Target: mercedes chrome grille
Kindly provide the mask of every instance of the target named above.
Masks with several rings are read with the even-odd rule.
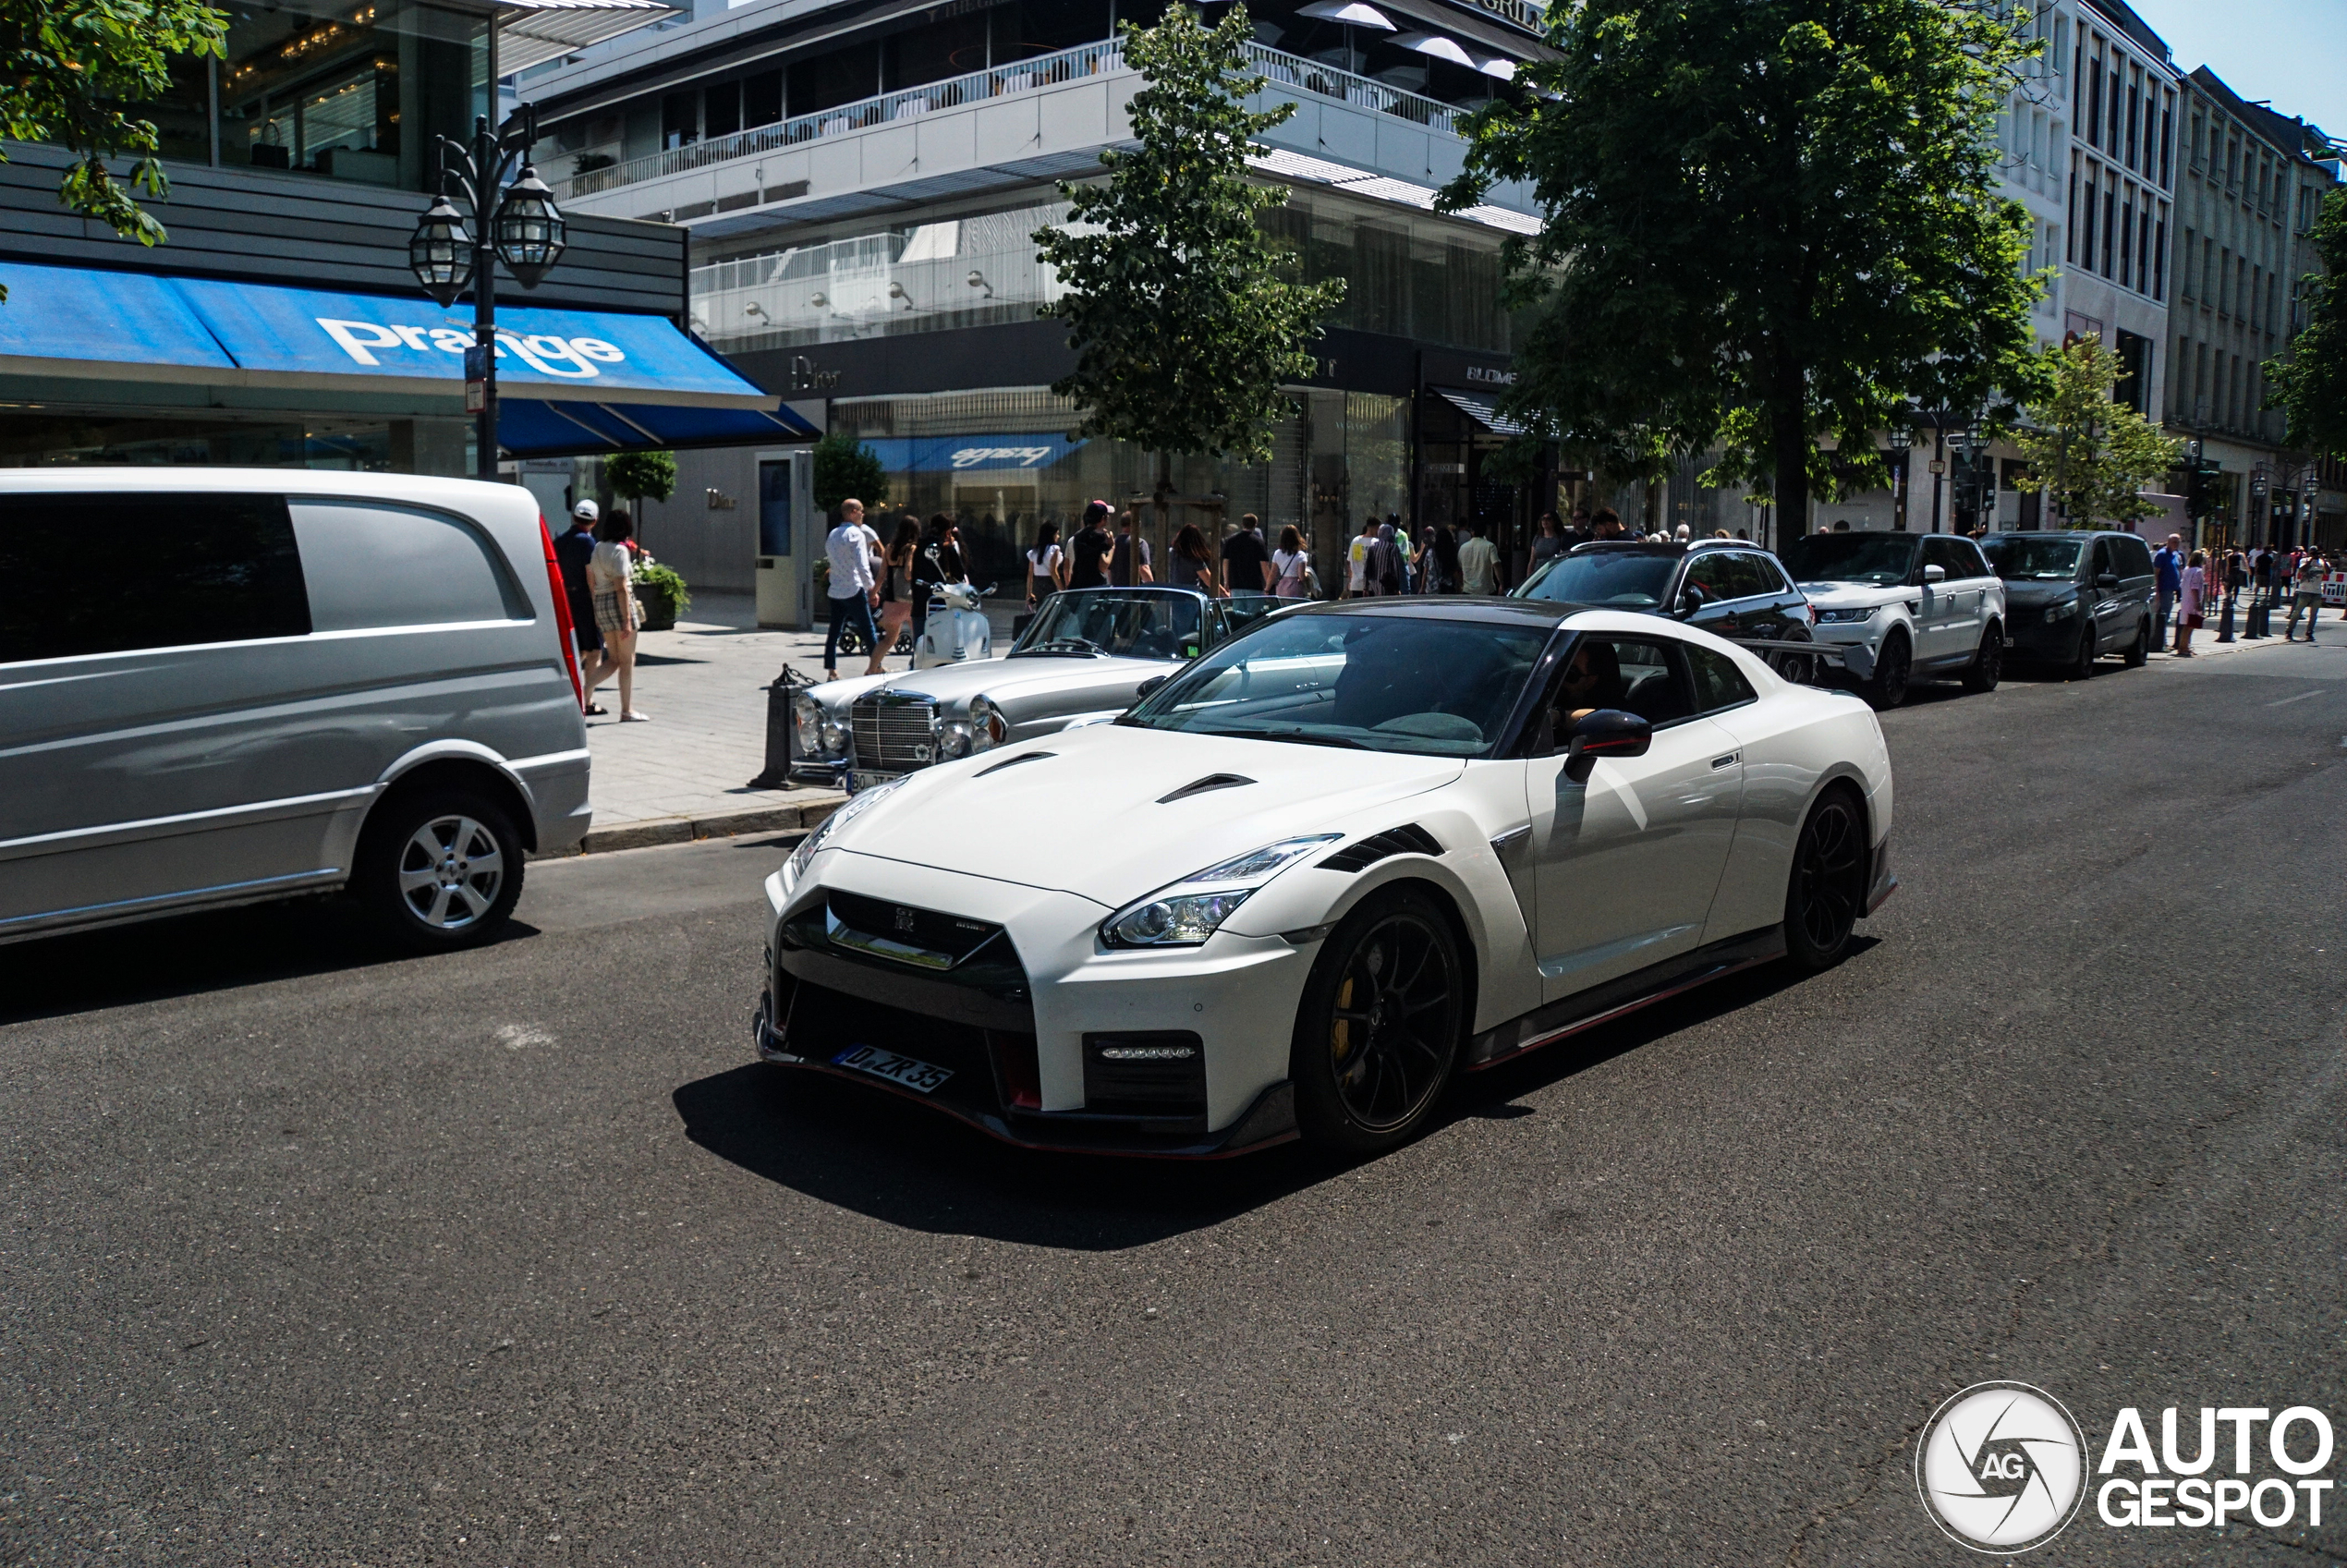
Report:
[[[934,760],[936,703],[927,698],[888,693],[873,693],[858,698],[850,707],[856,766],[859,770],[877,772],[900,772],[928,767]]]

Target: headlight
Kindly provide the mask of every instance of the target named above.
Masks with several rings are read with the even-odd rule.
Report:
[[[1818,610],[1816,615],[1818,624],[1842,624],[1862,623],[1870,619],[1877,612],[1875,607]]]
[[[850,737],[848,727],[837,718],[826,712],[821,703],[803,692],[793,699],[792,708],[795,744],[799,755],[811,760],[836,760],[847,754]]]
[[[972,699],[969,704],[968,715],[971,751],[981,751],[1003,743],[1008,738],[1009,723],[999,710],[986,698],[979,696]]]
[[[1100,928],[1107,944],[1118,947],[1155,947],[1202,944],[1256,889],[1292,862],[1343,836],[1330,833],[1284,840],[1202,869],[1111,916]]]
[[[788,863],[791,879],[794,882],[803,874],[817,852],[833,833],[905,783],[906,778],[899,778],[869,788],[855,795],[809,832],[794,852]]]
[[[939,760],[950,760],[968,756],[973,749],[971,726],[966,722],[957,720],[944,723],[938,729],[936,740],[936,753]]]
[[[2044,619],[2049,623],[2058,622],[2074,614],[2078,609],[2075,600],[2066,600],[2048,605],[2044,613]]]

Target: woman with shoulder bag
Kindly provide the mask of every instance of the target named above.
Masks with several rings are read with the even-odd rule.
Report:
[[[1299,602],[1309,596],[1308,586],[1310,565],[1299,529],[1295,525],[1286,525],[1282,529],[1277,549],[1273,552],[1271,559],[1275,575],[1272,592],[1283,601]]]
[[[636,710],[633,704],[633,674],[641,613],[632,592],[633,559],[626,542],[632,536],[632,520],[627,510],[616,507],[596,526],[598,542],[589,561],[586,573],[597,626],[605,640],[611,668],[617,677],[622,722],[646,722],[649,716]]]
[[[898,520],[894,537],[883,554],[882,583],[882,596],[880,645],[874,661],[882,661],[905,637],[913,610],[912,569],[921,529],[916,517],[907,513]]]

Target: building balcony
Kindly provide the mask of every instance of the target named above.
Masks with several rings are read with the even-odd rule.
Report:
[[[811,222],[1032,185],[1093,171],[1101,149],[1130,140],[1127,104],[1141,82],[1113,40],[874,97],[570,176],[565,204],[579,212],[669,221],[692,228],[697,241],[721,241]],[[1268,82],[1254,106],[1294,102],[1298,113],[1259,140],[1269,148],[1360,170],[1362,193],[1423,207],[1430,191],[1461,172],[1466,147],[1458,127],[1467,109],[1252,43],[1248,60]],[[1494,212],[1529,212],[1528,189],[1511,186],[1491,193]]]

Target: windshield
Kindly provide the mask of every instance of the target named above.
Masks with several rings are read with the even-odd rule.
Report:
[[[1173,661],[1195,657],[1200,642],[1201,600],[1185,593],[1080,590],[1052,594],[1012,650],[1011,656],[1092,656],[1096,654]]]
[[[1779,553],[1781,561],[1797,582],[1842,581],[1892,587],[1905,582],[1912,574],[1919,541],[1913,536],[1891,533],[1818,533],[1802,536]]]
[[[2085,541],[2056,536],[1997,536],[1981,541],[1991,565],[1999,577],[2008,579],[2071,579],[2073,576]]]
[[[1490,755],[1550,634],[1547,627],[1513,628],[1476,623],[1397,616],[1307,614],[1276,618],[1206,655],[1118,721],[1143,727],[1383,751],[1465,758]]]
[[[1660,606],[1678,561],[1678,556],[1611,551],[1594,551],[1554,557],[1518,590],[1514,596],[1590,605],[1648,611]]]

